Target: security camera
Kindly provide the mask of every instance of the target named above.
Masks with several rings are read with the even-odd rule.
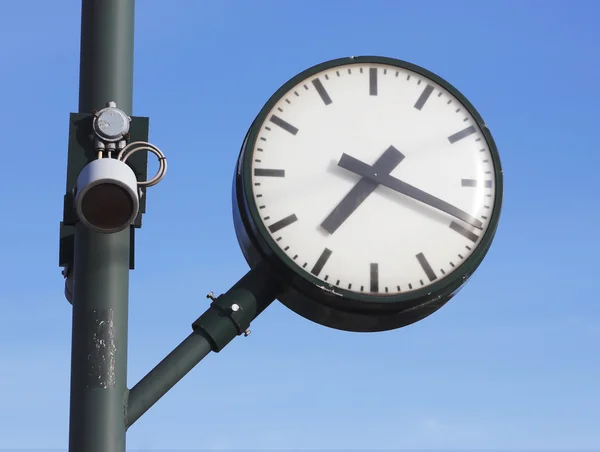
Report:
[[[75,199],[75,208],[80,221],[93,231],[104,233],[113,233],[121,231],[130,226],[137,216],[139,209],[139,200],[138,183],[134,172],[125,162],[115,158],[100,158],[87,164],[80,173],[77,180]]]

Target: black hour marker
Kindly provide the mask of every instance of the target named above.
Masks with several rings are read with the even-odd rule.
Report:
[[[369,73],[369,84],[370,96],[374,96],[378,95],[378,91],[377,72],[377,68],[370,68]]]
[[[371,263],[370,266],[370,291],[373,292],[379,292],[379,282],[378,267],[378,263]]]
[[[317,277],[325,265],[330,256],[332,252],[332,251],[326,248],[325,248],[312,269],[311,272],[313,274]]]
[[[298,131],[298,129],[292,125],[275,115],[271,115],[270,121],[284,130],[294,135],[296,135]]]
[[[430,96],[434,89],[433,85],[428,84],[425,88],[416,102],[414,106],[417,110],[421,110],[424,105]]]
[[[450,228],[455,231],[462,235],[466,238],[474,242],[476,242],[479,237],[474,233],[467,229],[463,226],[453,221],[450,224]]]
[[[424,271],[429,280],[432,281],[436,280],[437,278],[429,263],[422,252],[416,255],[417,259]]]
[[[448,137],[449,142],[452,144],[473,134],[477,132],[476,127],[472,125]]]
[[[272,233],[274,233],[292,224],[298,220],[295,214],[292,214],[274,223],[268,227],[269,231]]]
[[[476,187],[477,185],[477,180],[473,179],[462,179],[461,183],[463,187]]]
[[[320,79],[316,78],[311,81],[312,82],[317,92],[325,104],[326,105],[328,105],[332,103],[332,101],[329,95],[323,85]]]
[[[254,170],[254,174],[255,176],[276,177],[285,177],[285,170],[279,169],[271,169],[259,168],[255,168]]]
[[[487,188],[491,188],[492,186],[492,180],[487,180],[485,181],[484,182],[484,187]]]

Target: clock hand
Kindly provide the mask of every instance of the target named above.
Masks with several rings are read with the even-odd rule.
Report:
[[[374,167],[344,153],[337,165],[376,183],[383,185],[398,192],[444,212],[469,224],[479,229],[483,228],[483,223],[460,209],[438,198],[392,176],[388,173],[383,174],[377,171]]]
[[[362,177],[361,179],[339,203],[321,224],[321,227],[330,234],[333,234],[343,223],[361,204],[377,187],[380,183],[369,179],[368,177]],[[373,171],[388,175],[402,160],[405,156],[392,146],[390,146],[373,165],[368,167]]]

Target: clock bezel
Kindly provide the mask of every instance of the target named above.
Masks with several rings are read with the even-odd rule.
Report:
[[[402,311],[439,299],[449,299],[481,264],[491,245],[497,229],[502,204],[503,188],[503,174],[499,155],[494,139],[479,113],[460,91],[441,77],[417,65],[393,58],[377,56],[361,56],[340,58],[327,61],[311,67],[294,76],[285,83],[272,95],[259,112],[249,129],[239,157],[234,188],[243,226],[253,247],[263,258],[268,260],[285,279],[301,293],[316,301],[345,311],[349,310]],[[271,109],[296,85],[323,71],[350,64],[382,64],[409,70],[426,78],[441,86],[459,100],[472,117],[483,135],[492,157],[495,180],[495,200],[488,227],[470,256],[450,274],[427,286],[407,292],[389,295],[354,292],[325,282],[300,268],[277,244],[270,235],[259,214],[253,191],[251,168],[254,148],[261,128],[264,124]],[[292,309],[304,316],[298,309],[281,300]]]

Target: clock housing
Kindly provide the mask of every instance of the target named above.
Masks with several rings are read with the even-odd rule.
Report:
[[[436,311],[456,294],[483,260],[490,246],[498,224],[502,198],[502,172],[496,147],[487,127],[475,109],[462,94],[444,80],[427,70],[403,61],[382,57],[352,57],[333,60],[313,67],[299,74],[281,87],[267,102],[251,126],[245,138],[236,167],[233,188],[234,223],[237,237],[248,264],[253,267],[262,260],[266,260],[286,283],[278,298],[282,303],[299,314],[315,322],[334,328],[352,331],[379,331],[392,329],[408,325],[424,318]],[[315,75],[325,70],[354,64],[363,65],[386,65],[408,70],[421,75],[443,87],[460,101],[474,119],[486,142],[494,161],[494,190],[495,202],[488,226],[471,254],[456,270],[428,286],[403,293],[385,294],[360,293],[330,284],[302,270],[277,244],[262,221],[252,187],[252,170],[253,154],[260,131],[273,108],[289,91],[304,80],[309,81]]]

